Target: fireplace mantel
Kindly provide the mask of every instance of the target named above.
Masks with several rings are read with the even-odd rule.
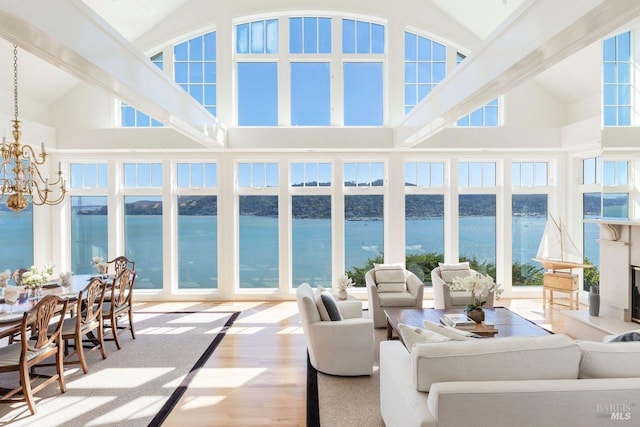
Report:
[[[600,229],[603,233],[607,240],[614,241],[619,240],[621,235],[623,226],[636,227],[640,227],[640,220],[612,218],[600,218],[598,219],[585,219],[584,222],[587,223],[595,223],[600,225]]]

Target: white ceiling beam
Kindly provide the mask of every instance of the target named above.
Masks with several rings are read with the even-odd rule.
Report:
[[[208,147],[219,147],[223,145],[226,135],[224,127],[202,106],[136,48],[84,3],[80,0],[1,0],[0,5],[0,36],[48,62],[87,82],[98,86],[168,126]]]
[[[430,137],[490,100],[502,95],[548,68],[609,34],[640,15],[640,0],[582,0],[578,1],[538,0],[527,0],[488,37],[477,51],[473,52],[428,94],[396,127],[395,145],[402,147],[410,147],[424,142]]]

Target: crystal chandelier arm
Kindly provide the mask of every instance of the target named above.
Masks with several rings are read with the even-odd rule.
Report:
[[[37,155],[34,149],[29,145],[20,145],[20,157],[28,160],[38,165],[41,165],[45,163],[47,155],[44,148],[44,144],[42,144],[41,149],[41,153]]]

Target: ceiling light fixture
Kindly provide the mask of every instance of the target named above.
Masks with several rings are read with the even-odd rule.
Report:
[[[54,182],[49,182],[49,178],[44,178],[37,166],[44,165],[47,157],[43,142],[41,146],[41,152],[38,156],[30,145],[21,145],[20,140],[21,132],[18,117],[18,73],[17,46],[14,44],[13,56],[14,78],[14,118],[12,128],[13,142],[7,142],[4,136],[0,150],[2,162],[0,166],[0,201],[6,198],[6,206],[11,210],[17,212],[24,210],[28,205],[30,199],[34,205],[54,205],[62,202],[66,193],[66,181],[63,177],[60,162],[58,166],[57,177]]]

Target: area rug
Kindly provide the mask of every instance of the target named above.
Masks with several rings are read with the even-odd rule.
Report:
[[[61,394],[56,384],[50,385],[36,394],[37,415],[31,416],[25,403],[0,404],[0,425],[23,426],[159,426],[184,392],[190,380],[211,355],[240,312],[199,311],[195,312],[141,312],[135,314],[136,340],[132,339],[128,331],[124,331],[120,337],[122,349],[117,351],[114,342],[106,342],[107,357],[104,361],[97,351],[88,356],[89,373],[83,374],[78,364],[65,366],[67,393]],[[13,387],[18,381],[17,373],[0,374],[0,387]]]
[[[308,398],[307,411],[307,427],[341,427],[348,426],[385,427],[380,411],[379,388],[379,342],[386,339],[386,329],[374,329],[375,340],[374,369],[372,376],[345,377],[329,375],[319,372],[308,363],[307,394]],[[314,394],[318,395],[314,402]]]

